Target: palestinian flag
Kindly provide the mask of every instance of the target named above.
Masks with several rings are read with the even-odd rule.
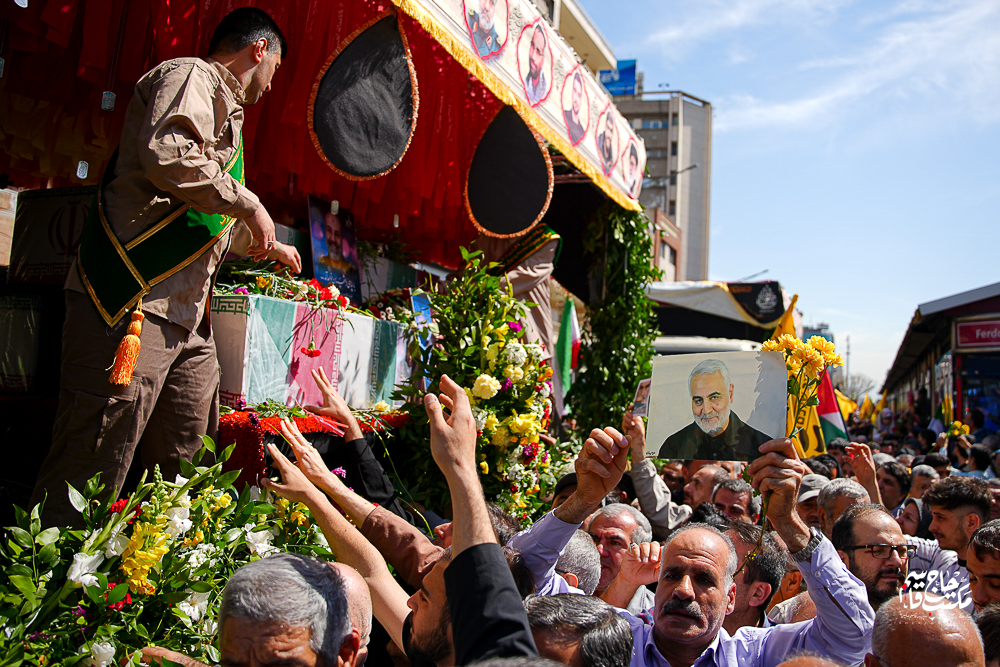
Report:
[[[817,390],[817,395],[819,402],[817,409],[824,442],[828,443],[835,438],[847,438],[847,430],[835,390],[828,374],[825,370]]]

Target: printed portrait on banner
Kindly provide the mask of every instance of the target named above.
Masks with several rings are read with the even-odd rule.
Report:
[[[785,435],[787,379],[783,356],[778,352],[749,351],[724,353],[694,354],[654,357],[649,403],[646,455],[657,458],[732,461],[752,461],[760,455],[759,447],[766,442]]]
[[[561,94],[561,105],[570,141],[575,146],[583,140],[590,123],[590,103],[589,96],[581,69],[582,65],[578,64],[569,71],[564,81]]]
[[[482,60],[486,60],[497,56],[501,53],[508,38],[508,7],[507,0],[462,0],[465,11],[465,17],[473,48]]]
[[[324,285],[334,284],[346,298],[356,304],[360,302],[360,277],[353,215],[343,209],[333,214],[330,203],[310,195],[308,200],[314,271],[315,278]]]
[[[553,36],[549,33],[543,20],[539,18],[524,27],[518,40],[517,51],[518,70],[529,104],[535,107],[547,98],[553,86],[553,58],[551,44]]]
[[[630,139],[621,159],[621,166],[623,179],[626,185],[626,189],[630,197],[634,199],[637,198],[642,185],[643,173],[638,144],[634,139]]]
[[[596,127],[596,147],[604,175],[609,176],[612,172],[617,162],[618,154],[618,130],[611,104],[609,103],[599,115]]]

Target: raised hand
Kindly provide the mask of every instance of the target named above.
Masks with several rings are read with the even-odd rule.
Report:
[[[329,417],[347,426],[344,436],[346,443],[363,437],[360,427],[350,408],[332,385],[323,368],[320,367],[311,371],[312,376],[323,397],[323,406],[305,406],[305,410],[324,416]]]
[[[804,547],[810,536],[808,528],[795,511],[802,476],[808,473],[808,469],[799,459],[791,439],[776,439],[764,443],[759,449],[762,455],[749,464],[747,469],[752,480],[751,484],[767,501],[767,516],[793,553]]]
[[[325,496],[305,475],[298,466],[287,459],[274,445],[267,443],[268,450],[271,455],[275,465],[281,474],[282,482],[279,483],[267,478],[261,480],[262,485],[290,501],[303,503],[314,507],[318,501],[325,501]]]
[[[476,471],[475,450],[477,431],[468,397],[463,389],[446,375],[442,375],[440,383],[441,393],[436,397],[432,394],[425,395],[424,402],[429,419],[431,434],[431,452],[435,461],[447,478],[452,473]],[[447,416],[444,412],[442,406],[450,412]]]
[[[589,503],[598,503],[618,485],[625,470],[629,449],[629,441],[615,428],[608,427],[602,430],[594,429],[581,450],[575,462],[575,468],[577,475],[577,489],[574,495]]]
[[[661,545],[658,541],[639,544],[633,544],[625,553],[621,562],[621,568],[618,576],[631,583],[638,585],[650,584],[657,581],[659,574]]]
[[[631,460],[633,466],[640,461],[644,460],[645,456],[645,427],[642,418],[633,416],[631,405],[623,417],[622,431],[628,439],[631,451]]]

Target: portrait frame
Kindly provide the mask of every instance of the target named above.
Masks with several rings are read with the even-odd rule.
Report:
[[[628,157],[634,146],[636,153],[638,177],[633,185],[627,191],[629,196],[633,199],[638,199],[638,194],[641,189],[643,174],[643,164],[640,156],[638,142],[630,137],[619,160],[623,182],[628,189],[630,185],[629,174],[627,173],[629,161]]]
[[[572,146],[576,146],[583,142],[589,132],[591,119],[590,94],[585,78],[581,73],[582,64],[578,63],[567,73],[562,86],[560,104],[568,137]],[[580,112],[583,130],[579,137],[574,140],[572,131],[570,127],[570,116],[572,109],[572,80],[579,75],[582,86],[582,100]]]
[[[646,455],[653,458],[752,461],[760,455],[758,449],[764,442],[785,436],[787,400],[787,373],[782,353],[758,351],[722,352],[653,357],[646,448]]]
[[[482,3],[490,0],[462,0],[463,13],[470,41],[470,47],[479,57],[483,61],[488,61],[501,56],[508,40],[510,30],[508,25],[509,13],[509,0],[495,0],[492,28],[496,35],[497,48],[491,48],[485,54],[476,42],[475,31],[478,30],[478,25],[474,26],[470,18],[471,14],[480,12]],[[470,12],[470,4],[473,5]],[[502,4],[502,12],[499,10]]]
[[[360,303],[361,296],[360,281],[360,268],[357,254],[355,221],[350,212],[342,208],[336,213],[331,212],[331,203],[313,195],[307,195],[307,205],[314,276],[317,281],[325,285],[334,284],[342,295],[355,304]],[[338,229],[341,236],[340,243],[339,256],[331,255],[329,234],[327,230],[328,221],[331,217],[336,220]]]
[[[604,176],[608,177],[612,175],[617,165],[620,155],[617,149],[618,141],[619,127],[613,115],[613,107],[610,100],[598,115],[594,130],[594,143],[600,165]],[[603,158],[601,144],[601,138],[604,136],[603,127],[606,127],[606,118],[612,113],[612,124],[615,134],[612,140],[612,145],[611,149],[612,161],[610,165],[606,166]]]
[[[553,73],[554,55],[551,46],[552,34],[548,31],[546,22],[540,17],[524,26],[519,36],[516,49],[518,75],[527,100],[530,106],[537,107],[548,99],[554,87]],[[531,96],[528,90],[527,75],[530,71],[530,49],[536,27],[541,28],[546,40],[541,75],[545,75],[546,60],[548,65],[547,87],[543,95],[535,102],[531,102]],[[523,62],[528,62],[528,72],[521,71]],[[522,50],[526,52],[522,60]],[[527,35],[527,43],[524,42]]]
[[[649,402],[652,378],[647,378],[639,381],[632,405],[632,413],[633,417],[647,417],[649,410]]]

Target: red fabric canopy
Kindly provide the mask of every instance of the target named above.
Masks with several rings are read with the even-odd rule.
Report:
[[[251,3],[272,15],[288,39],[288,54],[262,102],[246,109],[245,139],[248,186],[261,196],[275,220],[305,218],[307,193],[336,201],[356,215],[362,239],[380,241],[397,234],[423,259],[454,267],[460,260],[459,245],[468,245],[477,234],[462,204],[466,176],[475,146],[502,103],[405,13],[398,12],[399,23],[408,42],[416,70],[420,101],[413,141],[398,167],[386,176],[369,181],[351,181],[338,176],[320,158],[308,132],[307,107],[313,84],[330,54],[361,26],[392,7],[391,3],[366,0],[312,0],[292,3],[274,0]],[[32,0],[26,10],[5,2],[0,9],[0,18],[7,19],[6,69],[0,81],[0,171],[10,174],[16,186],[75,185],[76,161],[87,160],[91,168],[86,182],[95,184],[116,142],[135,80],[161,60],[205,54],[214,28],[229,11],[249,3],[212,0]],[[100,111],[102,92],[110,89],[119,96],[114,112]],[[392,224],[398,214],[398,231]]]

